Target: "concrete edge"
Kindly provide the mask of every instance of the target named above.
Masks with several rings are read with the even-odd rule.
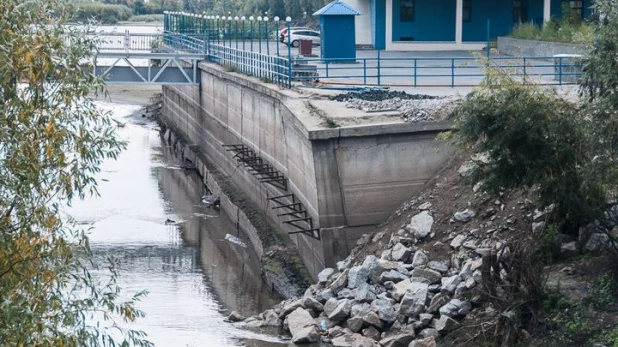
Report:
[[[349,137],[356,137],[378,135],[397,134],[410,133],[447,131],[452,129],[453,123],[452,121],[440,121],[438,122],[401,123],[369,125],[362,125],[350,127],[346,127],[309,131],[309,140],[322,140],[334,138]]]

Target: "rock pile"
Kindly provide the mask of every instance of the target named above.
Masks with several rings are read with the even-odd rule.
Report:
[[[453,105],[456,99],[452,98],[443,98],[421,94],[408,94],[404,92],[378,90],[359,93],[352,93],[342,94],[332,97],[330,99],[346,103],[346,107],[360,109],[368,112],[391,111],[396,111],[400,113],[404,121],[408,122],[429,121],[434,119],[436,115],[445,113],[443,111]]]

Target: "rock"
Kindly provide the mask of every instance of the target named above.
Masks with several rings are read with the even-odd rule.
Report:
[[[457,299],[454,299],[449,302],[441,307],[440,306],[439,312],[441,316],[443,316],[454,317],[458,315],[459,309],[459,305],[457,304],[461,304],[461,301]]]
[[[477,247],[477,245],[475,241],[473,240],[467,240],[461,245],[464,247],[468,249],[470,249],[475,250]]]
[[[282,323],[277,313],[273,310],[267,310],[263,312],[263,324],[266,326],[272,326],[276,327],[281,326]]]
[[[323,309],[324,312],[327,316],[331,314],[338,305],[339,301],[335,298],[331,298],[324,304]]]
[[[431,203],[427,201],[418,206],[418,210],[422,211],[427,210],[429,210],[432,206],[432,204]]]
[[[349,255],[347,258],[343,260],[336,263],[338,272],[339,271],[343,271],[348,268],[352,261],[352,259]],[[377,236],[381,233],[379,233],[375,235]],[[373,241],[376,242],[378,242],[377,241]],[[375,236],[374,239],[375,240]]]
[[[458,235],[451,241],[450,246],[455,249],[459,249],[465,240],[465,236],[460,234],[461,235]]]
[[[466,210],[454,213],[454,219],[457,221],[465,223],[469,222],[470,220],[476,216],[476,213],[470,209],[466,209]]]
[[[416,268],[412,271],[411,276],[413,277],[426,278],[429,282],[429,284],[436,283],[440,281],[442,277],[440,273],[434,270],[426,269]]]
[[[439,261],[431,261],[427,263],[427,267],[433,270],[435,270],[441,273],[445,273],[447,272],[449,267],[448,266],[446,263]]]
[[[328,319],[332,321],[335,325],[342,321],[349,315],[351,310],[352,302],[346,299],[342,299],[344,300],[339,301],[338,305],[335,308],[329,315],[328,313]]]
[[[455,275],[450,277],[445,277],[441,279],[442,289],[442,291],[446,291],[448,293],[454,293],[457,287],[461,282],[461,277],[460,279],[459,275]]]
[[[431,233],[431,229],[434,221],[433,217],[430,215],[428,211],[424,211],[412,217],[410,223],[406,227],[406,229],[420,239],[424,238]]]
[[[284,306],[280,314],[279,315],[280,318],[284,318],[292,312],[296,310],[297,308],[302,307],[303,301],[302,299],[298,299],[290,302],[285,305]]]
[[[447,316],[442,316],[436,321],[435,325],[435,329],[440,333],[445,334],[453,330],[457,329],[460,325],[458,322],[451,318]]]
[[[369,275],[369,279],[374,283],[380,283],[380,276],[383,272],[391,270],[395,270],[399,267],[401,263],[380,259],[379,258],[376,262],[374,267],[370,270]]]
[[[350,315],[353,316],[359,316],[364,317],[367,313],[371,312],[371,308],[370,304],[366,303],[363,303],[359,304],[354,304],[351,308]]]
[[[560,255],[565,258],[574,257],[578,255],[579,254],[577,246],[577,244],[574,240],[573,242],[565,243],[561,245],[560,250]]]
[[[468,161],[464,163],[463,163],[458,170],[459,175],[463,177],[465,177],[472,173],[473,171],[477,166],[477,164],[472,161]]]
[[[233,322],[237,322],[244,321],[246,318],[236,311],[232,311],[228,317],[227,318],[228,321]]]
[[[404,347],[408,346],[410,342],[414,339],[415,336],[413,330],[412,332],[400,333],[388,336],[379,341],[380,345],[384,347]]]
[[[428,290],[428,285],[423,283],[416,282],[412,282],[408,287],[404,296],[401,301],[399,313],[403,315],[408,317],[412,317],[419,313],[424,309],[427,300]]]
[[[393,323],[397,317],[397,313],[394,309],[392,303],[388,300],[382,299],[378,299],[372,302],[371,307],[372,311],[377,313],[379,318],[384,321],[388,323]]]
[[[392,260],[404,262],[408,260],[411,253],[411,249],[407,247],[400,243],[398,243],[392,248],[392,252],[391,254]]]
[[[334,326],[328,329],[328,335],[330,338],[334,338],[340,336],[344,334],[343,328],[342,328],[338,326]]]
[[[371,237],[371,234],[364,234],[356,241],[357,246],[362,246],[366,244],[370,241]]]
[[[376,341],[355,333],[350,334],[345,334],[338,337],[334,338],[331,342],[334,347],[379,347]]]
[[[423,338],[432,337],[436,337],[436,338],[440,336],[439,332],[435,329],[431,328],[428,328],[421,330],[418,335],[419,337]]]
[[[436,342],[435,337],[432,336],[421,339],[418,339],[411,342],[408,346],[409,347],[437,347],[437,343]]]
[[[379,283],[383,283],[389,281],[391,281],[395,283],[408,279],[407,276],[404,275],[397,271],[393,270],[389,270],[389,271],[384,272],[380,275],[379,282]]]
[[[433,318],[433,315],[428,313],[421,313],[419,316],[418,322],[419,322],[421,327],[423,327],[428,326],[431,322]]]
[[[355,293],[356,292],[348,288],[344,288],[337,294],[337,298],[340,299],[350,299],[354,298]]]
[[[292,341],[295,343],[307,343],[316,342],[318,339],[315,322],[312,316],[304,308],[298,308],[287,316],[287,320],[288,328],[292,336]]]
[[[427,264],[429,260],[427,256],[423,251],[420,250],[415,252],[412,262],[412,266],[414,267],[418,267],[423,266]]]
[[[323,311],[324,309],[323,305],[317,300],[311,297],[307,297],[303,299],[303,307],[307,309],[311,309],[316,312],[318,313]]]
[[[317,291],[315,297],[318,301],[324,304],[326,302],[330,299],[333,298],[333,294],[331,289],[327,288],[329,289],[322,290]]]
[[[350,330],[354,332],[358,332],[360,331],[362,327],[364,322],[362,317],[356,316],[357,317],[353,317],[349,318],[346,322],[346,325]]]
[[[370,302],[376,299],[376,294],[371,290],[371,286],[367,283],[364,283],[354,290],[354,299],[359,302]]]
[[[442,307],[445,303],[446,305],[446,300],[442,294],[436,294],[431,300],[430,304],[426,311],[429,313],[434,313],[438,311],[440,307]]]
[[[398,302],[402,299],[405,294],[407,289],[411,282],[410,280],[406,278],[406,279],[394,285],[392,291],[391,289],[391,294],[392,298]]]
[[[380,339],[380,333],[375,327],[371,326],[367,328],[362,330],[362,335],[366,337],[377,341],[378,340]]]
[[[602,251],[608,248],[608,246],[610,243],[608,235],[600,233],[591,233],[584,247],[585,251],[594,252]]]
[[[333,282],[330,287],[330,288],[335,296],[340,291],[346,287],[348,274],[349,270],[345,269]]]
[[[380,319],[377,313],[373,312],[369,312],[363,317],[363,321],[368,325],[375,327],[378,329],[382,329],[384,327],[384,323]]]
[[[296,332],[296,334],[292,334],[292,342],[295,344],[303,344],[308,343],[306,344],[317,342],[319,338],[317,332],[316,327],[314,326],[312,327],[306,327],[301,329]]]
[[[347,284],[348,288],[352,289],[356,288],[362,284],[366,283],[368,281],[369,269],[365,267],[361,266],[355,266],[350,269],[348,275],[348,282]]]
[[[531,228],[533,233],[537,234],[542,232],[545,228],[545,222],[541,221],[542,222],[533,222]]]
[[[335,272],[335,270],[331,268],[324,268],[318,275],[318,283],[322,283],[321,284],[328,282],[328,281]]]

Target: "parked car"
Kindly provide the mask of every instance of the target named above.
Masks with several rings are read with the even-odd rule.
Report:
[[[300,40],[311,40],[313,45],[321,45],[321,36],[320,32],[314,30],[308,29],[300,29],[298,30],[291,30],[290,37],[289,41],[292,47],[298,47],[300,43]],[[288,39],[286,34],[283,42],[287,44]]]
[[[285,27],[280,30],[279,31],[279,41],[283,43],[285,43],[284,39],[286,38],[288,28],[286,27]],[[311,28],[307,27],[291,27],[290,30],[312,30]]]

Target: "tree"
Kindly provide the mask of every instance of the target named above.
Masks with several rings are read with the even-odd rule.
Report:
[[[88,96],[90,92],[104,92],[104,83],[94,76],[88,62],[95,50],[96,42],[86,36],[90,26],[66,26],[68,12],[63,4],[54,0],[0,0],[0,109],[0,340],[4,346],[78,346],[149,345],[142,332],[119,329],[116,322],[120,320],[131,321],[143,314],[133,306],[145,293],[138,293],[127,301],[120,301],[113,260],[109,265],[110,272],[107,279],[92,277],[90,271],[101,264],[93,264],[86,232],[61,217],[60,208],[74,199],[97,193],[95,177],[104,159],[116,157],[124,145],[115,134],[116,125],[108,114],[102,113]]]

